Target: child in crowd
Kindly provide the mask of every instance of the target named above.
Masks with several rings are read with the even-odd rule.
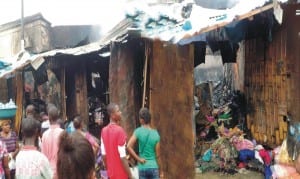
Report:
[[[99,148],[99,144],[97,142],[95,137],[93,136],[88,132],[83,130],[83,122],[81,116],[78,115],[74,117],[73,123],[76,130],[78,132],[84,136],[90,143],[92,145],[95,156],[97,155]]]
[[[50,164],[46,156],[37,150],[36,141],[38,140],[39,132],[39,127],[40,123],[36,120],[32,118],[22,119],[23,148],[22,146],[22,148],[16,157],[16,179],[27,179],[32,178],[49,179],[53,177],[53,173],[51,169]]]

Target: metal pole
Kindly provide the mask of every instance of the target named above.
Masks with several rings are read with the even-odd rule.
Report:
[[[23,51],[25,46],[24,33],[24,3],[23,1],[25,0],[21,0],[21,51]]]

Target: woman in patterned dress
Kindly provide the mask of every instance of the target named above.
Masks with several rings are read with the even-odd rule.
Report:
[[[8,154],[8,158],[10,162],[10,160],[15,160],[16,158],[17,153],[18,155],[19,149],[18,138],[16,134],[11,128],[11,122],[10,120],[6,120],[1,123],[1,127],[2,131],[0,133],[0,139],[5,143]],[[10,168],[10,172],[11,178],[14,178],[15,172],[15,168]]]

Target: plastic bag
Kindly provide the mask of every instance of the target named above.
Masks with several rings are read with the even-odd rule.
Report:
[[[132,175],[134,179],[139,179],[139,175],[138,168],[137,166],[132,166],[134,167],[130,167],[130,170]]]
[[[288,141],[284,140],[280,148],[279,152],[275,157],[275,162],[281,164],[289,165],[293,165],[293,161],[292,160],[289,156],[287,148],[287,142]]]
[[[9,158],[10,158],[8,165],[10,170],[16,169],[16,165],[15,161],[12,156],[13,155],[9,154]]]
[[[204,154],[202,158],[203,161],[208,162],[211,160],[212,154],[212,150],[210,149],[208,149]]]

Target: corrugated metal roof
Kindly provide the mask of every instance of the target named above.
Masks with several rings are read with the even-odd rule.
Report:
[[[231,23],[245,19],[278,6],[277,0],[265,6],[266,0],[256,0],[254,1],[241,1],[234,6],[233,8],[224,10],[209,9],[198,6],[192,3],[184,4],[186,3],[177,3],[170,5],[165,5],[143,6],[142,9],[134,8],[134,12],[129,11],[128,16],[133,20],[137,27],[142,33],[143,38],[158,39],[165,41],[169,41],[173,43],[178,43],[180,40],[190,38],[225,26]]]
[[[278,6],[277,1],[273,3],[264,6],[266,0],[257,0],[253,1],[240,1],[241,4],[239,4],[230,9],[224,10],[215,10],[203,8],[194,4],[190,12],[183,13],[182,8],[191,4],[177,3],[171,5],[167,4],[154,5],[143,10],[144,6],[140,9],[134,7],[135,11],[133,14],[127,14],[128,18],[123,20],[110,31],[100,41],[74,48],[52,50],[44,53],[33,55],[29,57],[22,57],[22,59],[12,65],[12,69],[3,73],[0,71],[0,78],[35,61],[45,57],[53,57],[57,55],[71,55],[75,56],[92,53],[100,50],[106,46],[112,41],[114,41],[131,31],[138,31],[142,37],[150,39],[159,39],[163,41],[169,41],[174,43],[178,43],[183,39],[185,43],[189,43],[193,40],[186,40],[192,38],[200,40],[202,37],[198,35],[226,26],[231,23],[245,19]],[[188,16],[183,18],[182,13]]]
[[[49,57],[54,56],[58,54],[72,55],[77,56],[79,55],[92,53],[100,50],[104,47],[110,44],[111,41],[115,41],[116,40],[123,35],[127,33],[127,28],[131,27],[132,23],[131,19],[126,19],[122,21],[110,31],[102,38],[99,41],[86,45],[73,48],[63,49],[57,49],[46,52],[40,54],[34,55],[31,58],[32,61],[40,57]]]
[[[23,52],[18,55],[20,57],[16,57],[17,61],[13,63],[10,69],[0,71],[0,78],[7,76],[10,76],[10,74],[19,69],[21,69],[28,65],[32,63],[36,63],[34,62],[43,58],[50,57],[54,57],[57,55],[71,55],[76,56],[80,55],[87,54],[99,51],[103,48],[110,44],[111,41],[116,41],[120,37],[127,33],[127,29],[132,26],[132,22],[130,19],[126,19],[122,21],[110,31],[102,38],[98,42],[90,43],[90,44],[78,47],[65,49],[57,49],[38,54],[32,55],[27,52]]]

